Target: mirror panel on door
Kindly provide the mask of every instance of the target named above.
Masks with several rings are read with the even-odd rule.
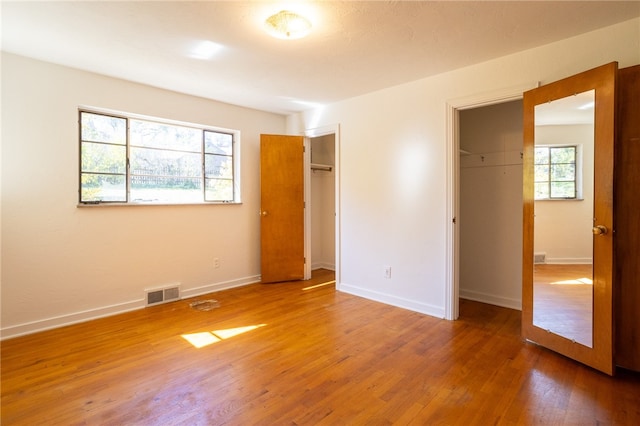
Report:
[[[593,292],[592,267],[593,235],[591,231],[593,216],[593,175],[595,90],[590,90],[535,106],[534,157],[534,244],[533,325],[588,347],[593,346]]]
[[[613,374],[612,270],[614,105],[617,63],[612,63],[526,92],[523,99],[524,121],[523,296],[522,332],[525,338],[609,374]],[[593,116],[593,124],[571,125],[562,124],[559,111],[573,110],[573,122],[580,113]],[[577,110],[566,104],[576,104],[584,109]],[[592,100],[596,109],[588,113]],[[575,135],[568,131],[574,126]]]

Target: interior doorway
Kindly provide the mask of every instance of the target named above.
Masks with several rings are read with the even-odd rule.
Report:
[[[538,82],[519,85],[490,92],[482,93],[462,98],[452,99],[447,102],[447,162],[448,166],[446,187],[447,197],[446,213],[448,218],[448,224],[445,230],[447,247],[446,260],[445,319],[456,320],[459,315],[460,283],[460,180],[460,113],[465,110],[483,107],[522,99],[524,92],[538,86]],[[521,246],[517,252],[521,253]]]
[[[520,310],[522,297],[522,235],[523,171],[522,167],[523,133],[523,101],[519,99],[475,108],[466,109],[459,112],[459,213],[457,222],[459,226],[459,298]]]
[[[311,217],[310,236],[311,242],[310,261],[312,270],[322,269],[335,270],[335,133],[321,136],[310,138],[310,184],[311,200],[310,205]]]
[[[310,280],[312,271],[321,269],[335,271],[336,286],[339,286],[339,261],[340,257],[339,232],[339,129],[337,125],[306,131],[305,158],[306,165],[305,188],[305,202],[307,207],[305,211],[305,254],[306,258],[305,269],[305,278]]]

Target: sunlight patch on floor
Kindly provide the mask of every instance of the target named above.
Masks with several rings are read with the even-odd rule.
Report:
[[[592,285],[593,283],[592,279],[586,278],[579,278],[577,279],[565,280],[552,282],[549,284],[556,285],[572,285],[583,284]]]
[[[304,291],[314,289],[320,287],[326,286],[329,285],[334,284],[337,282],[334,280],[323,283],[303,288]]]
[[[201,332],[180,335],[196,348],[201,348],[209,345],[256,329],[267,325],[265,324],[257,324],[248,326],[217,330],[209,332]]]

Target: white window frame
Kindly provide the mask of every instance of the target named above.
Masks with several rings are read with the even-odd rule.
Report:
[[[78,150],[79,165],[78,170],[78,206],[135,205],[202,205],[241,204],[240,165],[240,131],[219,127],[179,121],[97,108],[80,106],[78,110],[78,137],[79,141]],[[132,174],[130,170],[130,120],[137,120],[157,123],[169,126],[185,127],[202,131],[203,139],[200,152],[201,157],[202,171],[199,177],[201,181],[202,197],[199,201],[178,202],[170,201],[131,201],[131,184]],[[125,120],[126,126],[126,141],[125,145],[126,153],[125,177],[126,185],[126,197],[124,201],[83,200],[82,191],[82,178],[83,174],[82,155],[83,138],[82,129],[82,113],[107,116]],[[232,198],[227,200],[205,201],[205,185],[206,179],[204,163],[205,159],[204,136],[205,132],[211,132],[232,135],[232,150],[231,154],[232,170],[231,182],[232,188]]]

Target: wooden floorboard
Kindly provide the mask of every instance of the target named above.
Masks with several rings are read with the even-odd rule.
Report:
[[[593,266],[589,264],[535,264],[534,269],[534,296],[533,321],[534,325],[589,347],[593,347],[593,295],[592,274]]]
[[[2,342],[2,425],[425,425],[608,424],[640,425],[640,375],[622,370],[614,379],[521,339],[519,311],[462,300],[459,321],[443,320],[334,291],[333,284],[304,289],[334,279],[331,271],[315,271],[313,281],[251,285],[198,298],[215,298],[221,306],[206,312],[193,310],[185,300],[13,339]],[[184,336],[198,334],[214,342],[196,349]]]

